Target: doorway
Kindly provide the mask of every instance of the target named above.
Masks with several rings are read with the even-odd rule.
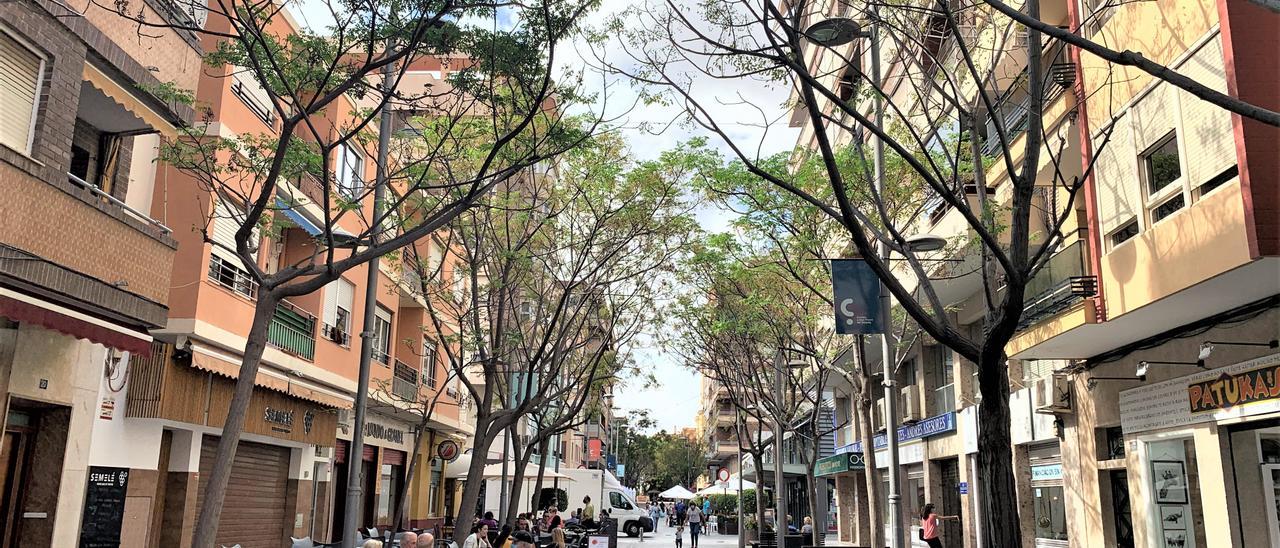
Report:
[[[14,545],[14,538],[19,520],[21,501],[25,493],[23,479],[29,460],[28,433],[25,428],[10,426],[4,430],[2,445],[0,445],[0,486],[3,490],[0,494],[0,510],[3,514],[4,523],[0,538],[0,547],[9,548]],[[17,411],[10,411],[10,420]]]
[[[959,490],[961,479],[958,463],[958,459],[945,459],[938,462],[940,492],[938,513],[944,515],[953,515],[961,519],[943,521],[943,538],[949,540],[952,545],[962,545],[962,529],[963,518]]]
[[[1109,472],[1112,506],[1113,523],[1115,534],[1115,544],[1117,548],[1134,548],[1133,528],[1127,470],[1113,470]]]

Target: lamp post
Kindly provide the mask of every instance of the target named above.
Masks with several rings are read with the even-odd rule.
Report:
[[[738,474],[737,521],[737,542],[738,548],[744,548],[745,544],[745,538],[744,533],[745,529],[743,495],[742,452],[742,434],[743,430],[742,419],[742,413],[739,411],[735,413],[736,431],[735,437],[737,445],[736,457],[739,469]]]
[[[891,333],[891,296],[882,280],[879,284],[880,320],[884,331],[881,335],[883,382],[886,401],[889,481],[888,514],[891,522],[889,543],[892,548],[902,548],[905,542],[899,481],[899,445],[896,435],[899,413],[893,371],[896,361],[895,348]],[[805,30],[806,37],[816,44],[829,48],[840,46],[859,38],[869,39],[870,69],[869,79],[878,87],[881,83],[879,24],[877,3],[868,5],[868,30],[864,31],[858,22],[844,17],[831,18],[816,23]],[[878,135],[873,135],[873,187],[878,195],[882,193],[884,184],[884,142]],[[907,239],[907,248],[912,251],[937,251],[945,246],[945,240],[935,236],[923,235]],[[882,93],[878,89],[873,95],[873,124],[878,128],[883,128],[884,110]],[[886,240],[878,242],[878,255],[887,265],[890,259],[891,249]]]
[[[785,491],[783,437],[784,427],[782,411],[785,407],[785,391],[787,380],[787,369],[803,367],[809,364],[803,361],[784,361],[783,356],[784,348],[779,348],[776,353],[774,362],[775,370],[775,394],[774,449],[775,513],[775,534],[779,542],[777,546],[784,546],[783,541],[788,530],[788,517],[785,498]]]

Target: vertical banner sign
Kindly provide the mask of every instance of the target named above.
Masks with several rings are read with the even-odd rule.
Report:
[[[592,438],[588,440],[588,461],[592,462],[599,461],[601,457],[602,447],[602,441],[597,438]]]
[[[832,259],[831,268],[835,308],[835,322],[837,334],[879,334],[885,332],[881,323],[880,304],[880,281],[863,259]]]
[[[129,469],[121,468],[90,466],[88,472],[88,479],[83,510],[79,546],[83,548],[118,548],[120,544],[120,537],[126,498]]]

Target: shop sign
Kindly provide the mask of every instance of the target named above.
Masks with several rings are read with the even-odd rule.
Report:
[[[405,431],[401,429],[395,428],[371,421],[366,421],[364,429],[364,434],[366,438],[384,441],[396,444],[405,444]]]
[[[460,453],[458,444],[452,440],[442,440],[437,447],[437,456],[442,460],[446,462],[453,462],[458,457]]]
[[[88,478],[85,494],[84,510],[82,516],[79,547],[84,548],[119,548],[125,507],[129,469],[122,468],[91,466],[88,471]]]
[[[814,469],[815,476],[827,476],[855,470],[861,470],[865,469],[865,462],[862,452],[846,452],[819,459],[815,464]]]
[[[285,410],[268,406],[265,408],[263,421],[270,425],[272,430],[281,433],[288,433],[292,432],[294,417],[294,411],[290,410]]]
[[[1119,405],[1123,431],[1127,434],[1189,425],[1280,411],[1280,390],[1273,394],[1280,386],[1280,354],[1273,354],[1242,363],[1130,389],[1120,392]]]
[[[912,425],[902,426],[897,429],[897,438],[900,443],[917,439],[925,438],[941,434],[952,432],[956,430],[956,412],[948,412],[924,420]],[[873,439],[874,449],[883,449],[888,446],[886,434],[878,434]],[[861,452],[861,442],[856,442],[843,447],[853,452]]]
[[[1061,464],[1051,464],[1047,465],[1031,466],[1031,477],[1032,481],[1047,481],[1062,480],[1063,476],[1063,469]]]

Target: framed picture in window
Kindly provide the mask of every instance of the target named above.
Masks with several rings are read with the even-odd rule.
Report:
[[[1186,548],[1188,545],[1188,540],[1189,536],[1187,531],[1180,531],[1166,530],[1163,534],[1164,539],[1163,548]]]
[[[1166,531],[1177,530],[1186,530],[1186,507],[1179,505],[1174,506],[1160,506],[1162,529]]]
[[[1153,482],[1156,504],[1188,504],[1188,487],[1184,464],[1180,461],[1170,461],[1152,460]]]

